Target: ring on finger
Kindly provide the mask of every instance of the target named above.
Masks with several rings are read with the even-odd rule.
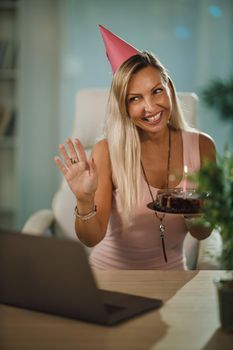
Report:
[[[70,158],[71,163],[72,165],[78,163],[78,159],[74,158]]]

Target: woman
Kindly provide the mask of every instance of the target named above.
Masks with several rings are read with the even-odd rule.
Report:
[[[90,257],[91,264],[96,268],[109,269],[113,268],[126,269],[186,269],[183,253],[183,242],[188,230],[196,239],[204,239],[210,234],[209,230],[180,215],[158,214],[147,208],[147,204],[155,198],[158,189],[179,187],[183,186],[184,177],[183,170],[185,164],[191,173],[198,171],[205,160],[215,161],[215,147],[211,138],[188,127],[180,110],[174,86],[162,64],[151,53],[134,51],[117,66],[114,66],[114,75],[109,97],[105,131],[106,137],[95,145],[89,161],[79,140],[67,140],[67,148],[63,145],[58,146],[64,161],[55,156],[55,161],[65,177],[77,200],[75,229],[79,239],[87,246],[94,247]]]

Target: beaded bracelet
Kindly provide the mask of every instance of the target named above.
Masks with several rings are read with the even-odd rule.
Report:
[[[75,216],[81,220],[84,221],[86,221],[90,219],[95,216],[96,216],[97,209],[96,205],[95,205],[92,210],[89,213],[82,215],[83,214],[79,214],[77,206],[75,207],[74,212]]]

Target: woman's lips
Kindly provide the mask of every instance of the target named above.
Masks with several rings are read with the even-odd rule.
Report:
[[[148,124],[153,125],[158,124],[162,118],[162,113],[163,113],[162,111],[154,115],[146,117],[143,117],[142,120]]]

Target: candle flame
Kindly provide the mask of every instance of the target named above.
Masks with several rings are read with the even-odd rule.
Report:
[[[184,165],[184,173],[187,174],[188,173],[188,169],[187,165]]]

